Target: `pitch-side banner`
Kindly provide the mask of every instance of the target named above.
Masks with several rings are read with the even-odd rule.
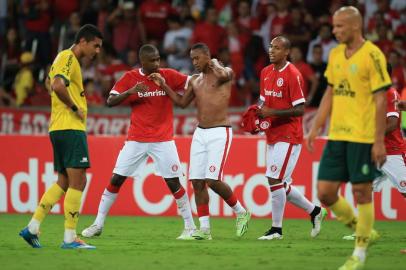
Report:
[[[7,213],[25,213],[34,211],[44,191],[58,179],[53,170],[53,161],[51,145],[47,136],[22,136],[0,135],[0,203],[0,212]],[[224,172],[224,181],[229,184],[243,204],[257,217],[271,217],[271,197],[264,174],[266,165],[265,161],[266,143],[263,137],[257,136],[235,136]],[[110,215],[159,215],[170,216],[177,215],[176,203],[161,177],[155,175],[155,168],[151,159],[141,173],[136,179],[129,178],[121,189],[117,200],[111,210]],[[87,173],[88,184],[84,193],[81,210],[83,214],[96,214],[101,194],[109,182],[118,153],[124,143],[125,137],[112,137],[88,136],[91,166]],[[312,154],[303,149],[293,176],[295,186],[311,200],[317,203],[316,184],[317,171],[324,140],[317,140],[316,145],[316,151]],[[380,193],[375,193],[375,202],[376,218],[383,219],[406,220],[406,209],[404,205],[404,200],[388,182]],[[192,185],[187,181],[189,162],[189,154],[191,138],[188,136],[176,138],[176,142],[185,175],[181,180],[186,187],[195,213],[195,206]],[[233,215],[230,207],[214,193],[210,191],[210,212],[212,216],[228,217]],[[287,203],[285,218],[308,218],[307,214],[301,209]],[[350,184],[341,189],[342,194],[352,203],[354,203]],[[62,213],[63,209],[62,199],[51,211],[55,213]]]

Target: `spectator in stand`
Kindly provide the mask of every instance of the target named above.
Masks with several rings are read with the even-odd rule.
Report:
[[[268,47],[270,42],[270,31],[272,27],[272,21],[275,16],[277,11],[276,6],[273,2],[270,3],[266,5],[265,15],[265,19],[262,23],[260,27],[259,34],[261,37],[263,41],[263,46],[265,51]]]
[[[314,70],[316,78],[318,79],[318,85],[316,90],[313,96],[308,95],[308,103],[309,107],[315,107],[315,108],[319,107],[320,102],[324,92],[327,86],[327,81],[324,75],[327,65],[325,61],[323,61],[323,54],[324,56],[323,48],[320,44],[316,44],[313,46],[312,57],[312,62],[310,62],[310,67]]]
[[[396,29],[400,23],[400,15],[398,11],[390,8],[390,0],[380,0],[375,2],[377,2],[377,11],[382,13],[384,15],[384,19],[389,22],[390,22],[390,29],[391,31]]]
[[[406,36],[395,36],[393,40],[393,50],[397,51],[400,55],[401,57],[402,63],[406,64],[406,40],[404,40],[404,37]]]
[[[403,8],[403,9],[400,16],[400,25],[395,28],[395,35],[400,36],[406,36],[406,8]]]
[[[24,19],[25,35],[24,33],[25,41],[25,48],[27,51],[31,51],[33,46],[33,42],[37,40],[37,51],[35,56],[36,62],[40,67],[44,67],[51,62],[52,53],[52,46],[50,34],[50,28],[52,24],[52,15],[51,10],[50,1],[46,0],[27,0],[23,1],[22,8],[22,13]]]
[[[76,33],[78,32],[81,26],[80,17],[79,13],[75,12],[74,12],[70,14],[70,15],[68,23],[65,24],[65,35],[63,39],[63,49],[66,49],[70,47],[74,42]]]
[[[160,42],[162,41],[166,31],[168,30],[167,20],[170,15],[177,15],[175,10],[172,8],[171,4],[166,1],[162,0],[149,0],[142,3],[139,10],[139,16],[145,28],[146,38],[147,41],[154,40]]]
[[[402,60],[401,56],[397,51],[393,50],[389,52],[388,59],[388,63],[391,65],[392,69],[391,75],[392,85],[399,93],[400,94],[403,88],[406,86],[405,81],[406,70],[404,66],[401,64]]]
[[[16,105],[19,106],[23,105],[26,100],[30,94],[34,92],[35,85],[35,81],[32,69],[32,65],[34,61],[34,57],[32,53],[28,52],[22,53],[20,58],[21,68],[17,74],[15,78],[14,84],[14,88],[16,99]]]
[[[127,66],[133,69],[134,68],[139,66],[138,61],[138,55],[137,51],[133,50],[129,50],[127,54],[126,62]]]
[[[384,24],[380,24],[377,29],[378,39],[373,43],[379,47],[386,57],[388,57],[389,54],[393,47],[393,43],[391,39],[389,38],[388,27]]]
[[[319,83],[315,73],[310,65],[303,61],[303,54],[300,48],[296,46],[292,46],[290,52],[290,57],[291,61],[300,72],[302,75],[304,84],[303,87],[303,94],[305,98],[306,102],[306,105],[309,105],[316,92]]]
[[[209,7],[206,12],[206,17],[205,21],[198,22],[195,28],[192,36],[191,43],[204,43],[208,46],[213,57],[217,57],[219,50],[227,46],[227,35],[225,29],[217,23],[217,18],[218,18],[216,9],[213,7]]]
[[[112,30],[112,43],[115,50],[118,54],[120,58],[124,59],[126,55],[128,50],[138,50],[142,43],[146,42],[145,35],[143,26],[140,22],[139,17],[136,12],[135,6],[133,2],[124,2],[123,4],[118,6],[110,15],[107,19],[107,23]]]
[[[330,24],[329,23],[325,23],[320,26],[320,28],[317,37],[310,42],[306,59],[308,63],[312,63],[314,59],[312,59],[313,55],[313,48],[316,44],[321,46],[322,48],[323,55],[322,56],[322,61],[326,63],[327,63],[329,54],[331,49],[337,46],[338,43],[333,39],[332,34],[332,28]]]
[[[163,43],[163,47],[164,51],[167,55],[167,61],[169,67],[185,73],[190,73],[192,70],[192,64],[190,60],[189,53],[189,48],[190,46],[189,41],[192,35],[192,30],[184,26],[179,17],[173,15],[168,18],[169,30],[165,34]]]
[[[291,42],[292,46],[298,46],[302,51],[306,51],[311,38],[310,26],[305,23],[303,19],[303,14],[301,9],[297,7],[293,7],[290,12],[290,21],[286,24],[284,28],[284,32],[287,37]]]
[[[12,27],[7,30],[6,41],[0,44],[0,59],[1,63],[0,67],[3,69],[0,72],[0,80],[3,87],[5,91],[9,94],[11,90],[14,79],[19,69],[19,60],[21,52],[21,42],[16,28]]]
[[[74,13],[79,12],[80,4],[80,0],[68,0],[70,1],[62,0],[53,0],[53,13],[55,17],[56,21],[57,21],[63,24],[67,22],[71,19],[71,15]]]
[[[104,100],[101,94],[99,89],[97,89],[94,80],[90,79],[86,79],[83,83],[84,88],[88,107],[100,107],[104,105]]]
[[[237,28],[235,23],[230,22],[227,26],[228,42],[228,52],[230,55],[230,61],[232,64],[235,77],[240,77],[243,69],[244,63],[243,55],[250,38],[245,35],[239,33],[240,28]],[[220,49],[220,53],[224,50]]]
[[[271,24],[272,26],[270,35],[270,39],[274,38],[275,37],[284,33],[284,27],[289,23],[290,19],[290,14],[288,8],[290,4],[290,0],[285,0],[283,1],[278,1],[276,2],[277,8],[277,13],[275,17],[273,19]]]
[[[250,1],[248,0],[241,0],[243,1],[238,1],[238,14],[236,19],[235,20],[236,25],[242,35],[246,36],[245,39],[249,40],[253,32],[258,31],[260,28],[260,24],[257,18],[251,16],[250,11]]]
[[[86,57],[85,57],[81,59],[81,63],[82,79],[84,80],[88,79],[92,79],[96,81],[96,82],[99,81],[100,77],[100,75],[95,62],[90,59]]]

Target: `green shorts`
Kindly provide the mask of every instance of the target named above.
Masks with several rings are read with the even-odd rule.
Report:
[[[372,182],[377,177],[381,175],[372,161],[371,156],[371,152],[372,144],[341,141],[330,141],[329,139],[324,149],[319,168],[318,175],[319,180],[335,181],[357,183]]]
[[[90,166],[86,133],[84,131],[76,130],[59,130],[57,131],[52,131],[49,133],[51,142],[53,147],[54,161],[54,170],[60,172],[64,172],[68,168],[89,168]]]

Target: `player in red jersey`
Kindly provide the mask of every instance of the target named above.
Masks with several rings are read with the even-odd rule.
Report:
[[[150,74],[159,73],[174,90],[182,90],[187,86],[188,77],[172,69],[159,68],[160,60],[159,51],[155,46],[147,44],[142,46],[139,51],[139,57],[142,67],[126,72],[123,76],[113,87],[107,101],[108,106],[114,106],[127,101],[132,107],[131,121],[126,142],[118,156],[110,183],[105,189],[100,202],[97,217],[93,224],[82,232],[83,236],[88,237],[97,236],[101,234],[107,214],[115,200],[122,185],[128,176],[138,177],[144,166],[149,156],[153,159],[160,174],[165,180],[167,185],[175,198],[178,208],[184,220],[185,228],[178,239],[188,239],[196,228],[193,219],[187,193],[178,180],[183,174],[175,143],[173,139],[173,107],[170,98],[166,95],[165,91],[150,79]]]
[[[304,106],[305,100],[302,89],[303,84],[303,80],[302,76],[295,66],[287,61],[290,49],[290,41],[286,38],[282,36],[278,36],[271,41],[269,49],[269,59],[272,64],[266,67],[261,71],[260,84],[260,107],[257,112],[258,116],[262,118],[270,118],[271,125],[265,132],[267,140],[267,166],[266,175],[270,186],[272,201],[272,227],[258,240],[263,240],[282,239],[282,223],[286,200],[303,209],[310,215],[312,224],[311,237],[315,237],[319,234],[321,227],[321,223],[326,214],[326,210],[312,203],[297,189],[291,184],[292,180],[291,176],[295,167],[300,154],[303,137],[302,117],[304,113]]]
[[[239,202],[228,184],[222,181],[224,168],[232,139],[232,131],[228,117],[228,107],[231,90],[233,71],[220,65],[217,59],[211,59],[210,51],[207,45],[203,43],[197,43],[192,46],[190,54],[194,67],[201,73],[193,75],[183,97],[171,89],[175,89],[168,84],[159,73],[151,75],[162,87],[176,104],[184,108],[190,104],[192,100],[196,99],[197,113],[199,124],[194,133],[190,153],[190,164],[189,177],[192,181],[200,224],[200,229],[191,236],[198,240],[211,240],[209,216],[209,197],[207,186],[221,196],[237,215],[236,234],[239,238],[246,233],[250,214]]]

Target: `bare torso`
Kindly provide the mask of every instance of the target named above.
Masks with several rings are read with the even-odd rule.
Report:
[[[197,110],[197,117],[199,122],[199,126],[205,128],[220,126],[229,126],[230,124],[228,117],[228,108],[231,91],[231,80],[220,85],[217,77],[211,73],[205,74],[201,73],[192,80],[193,93],[194,91]]]

